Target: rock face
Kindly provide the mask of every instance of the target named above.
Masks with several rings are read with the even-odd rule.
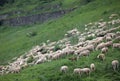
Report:
[[[2,20],[0,20],[1,24],[4,25],[18,26],[32,24],[38,23],[42,23],[46,21],[51,19],[55,19],[60,17],[67,13],[68,13],[74,10],[75,9],[71,9],[67,10],[63,10],[52,12],[45,13],[39,14],[28,16],[19,17],[15,18],[5,19],[2,18]]]

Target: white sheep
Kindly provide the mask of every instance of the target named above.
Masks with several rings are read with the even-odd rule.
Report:
[[[88,45],[84,48],[87,50],[92,51],[94,50],[94,45],[90,44],[92,45]]]
[[[86,73],[84,74],[90,75],[91,70],[89,69],[91,68],[84,68],[82,69],[81,69],[83,73]]]
[[[108,36],[104,37],[106,38],[106,41],[111,41],[112,39],[112,37]]]
[[[108,47],[105,47],[101,49],[101,52],[104,53],[108,52]]]
[[[120,50],[120,43],[114,43],[113,46],[113,48],[119,48]]]
[[[103,42],[99,44],[98,44],[96,48],[96,50],[101,49],[104,47],[105,47],[105,43]]]
[[[21,67],[19,66],[14,66],[16,65],[12,66],[9,66],[8,71],[11,73],[19,73],[21,69]]]
[[[90,52],[89,50],[85,50],[81,52],[79,56],[89,56]]]
[[[112,67],[114,71],[118,69],[119,67],[119,61],[117,60],[113,60],[111,64],[112,64]]]
[[[95,64],[93,62],[90,66],[91,71],[95,71]]]
[[[48,60],[47,59],[45,56],[40,58],[35,62],[35,64],[39,64],[44,62]]]
[[[113,45],[113,42],[111,41],[109,41],[105,43],[105,46],[108,47]]]
[[[60,71],[64,73],[66,73],[68,70],[68,66],[61,66]]]
[[[75,68],[73,72],[75,74],[79,74],[81,77],[82,73],[82,69],[78,68]]]
[[[103,61],[105,60],[105,55],[104,54],[100,54],[96,57]]]

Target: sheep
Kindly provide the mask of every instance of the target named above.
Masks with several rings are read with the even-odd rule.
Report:
[[[83,47],[79,47],[79,49],[75,51],[75,55],[78,55],[86,49]]]
[[[21,69],[20,67],[16,67],[16,69],[15,67],[13,72],[15,73],[19,73]]]
[[[91,68],[84,68],[82,69],[81,69],[83,73],[86,73],[84,74],[90,75],[91,70],[89,69]]]
[[[116,71],[119,67],[119,61],[118,60],[114,60],[111,62],[113,70]]]
[[[12,66],[9,66],[9,69],[8,69],[10,73],[19,73],[21,69],[21,67],[19,66],[14,66],[16,65]]]
[[[82,69],[78,68],[75,68],[73,71],[74,74],[79,74],[81,78],[82,73]]]
[[[84,48],[87,50],[92,51],[94,50],[94,45],[90,44],[92,45],[88,45]]]
[[[111,41],[112,39],[112,37],[108,36],[104,38],[106,38],[106,41]]]
[[[44,62],[48,60],[47,59],[46,57],[42,57],[38,59],[35,63],[35,64],[39,64]]]
[[[52,55],[52,60],[56,60],[60,58],[60,54],[56,54]]]
[[[81,52],[79,56],[89,56],[90,52],[89,50],[85,50]]]
[[[120,36],[116,36],[114,40],[120,40]]]
[[[114,17],[118,17],[118,14],[110,14],[112,15],[108,18],[111,19]]]
[[[111,41],[107,42],[105,44],[106,47],[112,46],[113,42]]]
[[[91,71],[95,71],[95,64],[93,62],[90,66]]]
[[[105,60],[105,55],[104,54],[100,54],[96,57],[103,61]]]
[[[114,43],[113,46],[113,48],[119,48],[120,50],[120,43]]]
[[[105,47],[101,49],[101,53],[105,53],[108,52],[108,47]]]
[[[68,66],[61,66],[60,70],[62,73],[66,73],[68,70]]]
[[[113,42],[112,44],[112,41],[111,41],[104,43],[105,42],[100,43],[96,48],[96,50],[101,49],[104,47],[107,47],[112,46]]]
[[[99,44],[98,44],[96,48],[96,50],[101,49],[104,47],[105,47],[105,43],[103,42]]]
[[[115,37],[115,33],[108,33],[104,36],[108,37],[106,36],[113,38]]]

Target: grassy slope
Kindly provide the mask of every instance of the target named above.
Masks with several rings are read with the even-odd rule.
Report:
[[[45,23],[41,25],[36,25],[27,27],[15,28],[9,28],[9,27],[5,29],[2,27],[1,26],[0,33],[0,64],[4,64],[6,63],[12,58],[16,56],[18,56],[22,54],[26,51],[30,49],[33,45],[40,44],[41,42],[45,42],[48,38],[49,39],[53,41],[61,39],[64,35],[67,30],[77,27],[78,28],[82,31],[85,23],[92,22],[97,20],[101,18],[105,18],[105,19],[112,13],[120,13],[120,5],[119,7],[120,1],[118,0],[107,0],[102,2],[102,0],[101,1],[97,0],[96,2],[88,4],[89,5],[84,6],[65,16],[55,21],[50,21]],[[25,69],[19,74],[11,74],[3,76],[0,76],[0,81],[45,81],[90,81],[119,81],[120,79],[120,71],[118,72],[113,72],[110,65],[113,58],[117,58],[118,59],[120,51],[116,49],[108,51],[108,55],[105,63],[98,61],[100,60],[95,59],[96,55],[100,52],[94,52],[88,59],[84,58],[80,59],[78,62],[72,63],[70,62],[66,59],[62,59],[58,61],[55,61],[48,63],[41,64],[36,66]],[[93,62],[95,63],[97,67],[97,71],[96,72],[91,74],[89,78],[84,75],[83,78],[79,78],[79,77],[73,75],[72,72],[73,68],[77,67],[81,67],[88,66],[88,65]],[[58,72],[61,65],[65,65],[64,64],[68,65],[70,68],[70,72],[65,75]],[[33,31],[37,32],[37,36],[30,38],[26,36],[26,33],[30,32],[28,31]],[[106,12],[107,10],[107,13],[103,13]],[[98,4],[99,2],[99,6]],[[113,54],[114,52],[114,56]]]
[[[112,4],[107,0],[103,2],[97,1],[93,3],[86,5],[88,6],[83,6],[83,7],[78,9],[71,13],[59,19],[47,22],[43,24],[39,25],[30,26],[24,27],[18,27],[14,28],[8,27],[5,29],[4,27],[0,27],[1,28],[0,31],[0,64],[4,64],[8,62],[11,59],[16,56],[23,54],[33,46],[41,43],[44,42],[49,39],[52,41],[58,40],[62,38],[66,32],[66,31],[76,27],[77,28],[79,28],[81,32],[84,28],[84,24],[90,22],[95,21],[101,18],[105,18],[112,13],[119,13],[120,5],[119,7],[120,1],[118,0],[115,1],[111,0]],[[37,36],[32,37],[30,38],[25,35],[29,32],[31,31],[33,31],[37,32]],[[108,12],[104,14],[105,11],[107,11]],[[97,3],[102,3],[98,5]],[[94,5],[96,6],[93,6]]]

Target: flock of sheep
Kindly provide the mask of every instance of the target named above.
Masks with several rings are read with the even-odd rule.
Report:
[[[91,63],[90,66],[90,68],[76,68],[73,70],[73,74],[77,74],[80,75],[80,78],[83,73],[89,76],[91,72],[94,72],[96,68],[94,63]],[[117,60],[113,60],[111,63],[112,67],[114,71],[118,70],[119,66],[119,61]],[[69,67],[64,65],[65,66],[61,66],[60,71],[60,72],[64,73],[68,73],[67,72],[69,69]]]
[[[118,17],[118,14],[113,14],[108,18],[113,19],[107,22],[103,21],[103,19],[100,19],[100,21],[92,23],[86,24],[85,27],[85,32],[81,33],[82,32],[79,32],[77,28],[74,29],[69,31],[65,34],[65,38],[56,42],[50,42],[50,40],[49,40],[45,43],[41,44],[43,45],[38,45],[34,47],[29,51],[17,58],[18,57],[13,58],[14,61],[9,63],[9,64],[4,66],[0,66],[0,75],[10,73],[19,73],[21,69],[25,68],[32,65],[40,64],[46,62],[50,62],[53,60],[57,60],[63,57],[65,57],[69,55],[74,55],[77,57],[69,58],[69,60],[78,60],[78,59],[83,57],[84,56],[90,56],[91,52],[92,52],[95,50],[101,50],[101,53],[97,55],[97,58],[103,61],[105,60],[106,54],[111,46],[114,48],[112,49],[116,48],[120,49],[120,35],[120,31],[116,31],[119,30],[120,30],[120,26],[112,28],[108,28],[108,26],[113,26],[117,24],[119,25],[120,23],[120,19],[115,19],[113,18]],[[73,73],[78,74],[81,76],[83,72],[84,73],[88,75],[91,73],[89,72],[95,71],[95,64],[93,63],[91,63],[90,68],[75,68],[73,71]],[[114,70],[117,70],[119,66],[119,61],[115,59],[111,62]],[[78,43],[74,45],[72,45],[70,40],[69,39],[74,36],[77,36],[78,40]],[[66,73],[69,67],[67,66],[61,66],[60,71]],[[86,40],[87,37],[91,37],[94,38],[90,40]],[[118,40],[119,42],[115,43],[112,41],[116,41],[114,40]],[[114,32],[115,31],[117,32]]]
[[[90,68],[75,68],[73,71],[74,75],[75,74],[81,75],[80,76],[84,73],[87,75],[90,75],[90,72],[95,71],[95,64],[93,62],[90,66]],[[68,70],[69,69],[68,66],[62,66],[60,69],[60,70],[62,73],[66,73]]]

